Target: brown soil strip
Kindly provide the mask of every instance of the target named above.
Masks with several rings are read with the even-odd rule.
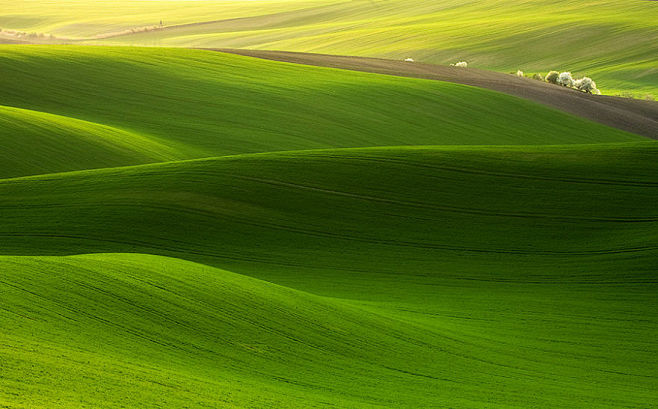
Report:
[[[502,73],[471,68],[465,68],[373,58],[276,51],[234,49],[210,49],[212,50],[271,60],[310,65],[408,77],[445,81],[484,88],[504,93],[540,103],[562,111],[620,129],[658,140],[658,102],[608,96],[598,96],[535,80]]]

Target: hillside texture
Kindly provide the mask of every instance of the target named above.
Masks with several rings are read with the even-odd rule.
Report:
[[[0,407],[15,409],[90,408],[344,408],[591,409],[652,408],[658,400],[658,310],[656,268],[658,264],[658,142],[498,92],[438,81],[305,66],[200,50],[103,47],[0,46],[0,215]]]
[[[510,73],[520,69],[527,73],[562,70],[593,77],[603,92],[655,99],[658,95],[658,29],[658,7],[654,1],[583,0],[546,2],[537,0],[449,0],[425,2],[414,0],[345,0],[223,1],[88,1],[70,0],[47,3],[40,0],[19,0],[5,3],[0,13],[0,40],[38,42],[81,42],[86,44],[194,47],[221,47],[295,51],[390,58],[400,60],[411,56],[418,61],[445,65],[465,60],[475,67]],[[25,33],[19,38],[11,31]]]

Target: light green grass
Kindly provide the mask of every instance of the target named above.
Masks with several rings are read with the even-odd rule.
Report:
[[[50,173],[54,171],[65,171],[136,164],[172,160],[179,157],[175,150],[161,143],[138,134],[124,131],[119,129],[79,120],[40,112],[0,106],[0,160],[4,177],[21,176],[34,173]]]
[[[211,0],[196,1],[180,0],[150,1],[116,0],[85,1],[67,0],[55,3],[38,0],[21,0],[4,3],[0,20],[0,29],[52,34],[59,37],[76,39],[121,33],[127,30],[147,26],[158,26],[161,20],[167,26],[195,23],[210,18],[218,20],[251,17],[271,13],[289,12],[330,3],[338,4],[346,0],[338,0],[331,2],[324,0],[300,0],[221,1]]]
[[[658,10],[653,2],[608,0],[586,1],[493,0],[424,2],[413,0],[359,1],[285,1],[273,2],[229,1],[177,2],[173,1],[121,2],[60,1],[56,3],[21,0],[5,6],[0,16],[0,27],[47,33],[78,39],[159,24],[161,19],[172,28],[92,41],[88,43],[131,45],[198,47],[232,47],[287,50],[384,57],[398,59],[412,57],[419,61],[446,64],[466,59],[472,66],[506,72],[546,72],[553,69],[571,71],[576,74],[592,76],[604,93],[615,94],[626,92],[641,97],[650,94],[657,97],[658,33],[655,23],[658,19]],[[197,22],[206,24],[177,26]]]
[[[414,363],[392,358],[378,359],[381,349],[394,348],[409,358],[430,350],[429,346],[416,345],[417,340],[430,335],[417,328],[355,308],[338,301],[325,299],[201,265],[154,256],[122,254],[59,258],[37,257],[0,257],[2,276],[3,308],[0,312],[3,328],[0,350],[5,357],[1,376],[0,403],[13,408],[152,407],[284,407],[297,408],[326,407],[335,403],[343,407],[379,407],[404,401],[418,401],[414,396],[428,387],[429,380],[416,380],[400,371]],[[380,395],[379,388],[385,385],[403,393],[400,397]],[[394,382],[406,377],[411,380],[404,392]],[[404,338],[394,335],[390,331],[404,331]]]
[[[395,145],[476,144],[554,144],[633,141],[642,138],[549,109],[527,101],[482,89],[439,82],[286,64],[199,50],[53,46],[0,46],[0,104],[44,113],[1,128],[0,133],[11,148],[2,153],[16,159],[0,163],[0,175],[4,177],[96,167],[235,154],[305,149],[359,147]],[[15,117],[21,111],[4,109]]]
[[[253,155],[11,179],[0,181],[3,253],[18,256],[0,258],[4,357],[2,402],[11,407],[202,407],[306,407],[629,408],[650,407],[658,396],[655,299],[658,228],[655,142],[635,144],[559,147],[447,147],[362,149]],[[92,252],[150,253],[178,257],[249,275],[264,281],[174,259],[118,254],[71,257],[28,257],[33,254],[58,256]]]

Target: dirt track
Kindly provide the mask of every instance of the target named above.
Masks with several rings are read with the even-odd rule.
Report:
[[[658,102],[607,96],[596,96],[563,87],[534,80],[501,73],[470,68],[464,68],[372,58],[260,50],[228,49],[211,49],[218,51],[278,61],[401,76],[438,80],[485,88],[530,100],[613,127],[658,140]]]

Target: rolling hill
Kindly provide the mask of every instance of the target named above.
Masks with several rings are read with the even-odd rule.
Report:
[[[658,331],[656,266],[658,262],[658,142],[495,91],[439,81],[298,65],[201,50],[105,47],[0,46],[0,165],[0,407],[15,408],[465,408],[649,408],[658,400]]]
[[[0,160],[5,177],[22,176],[28,174],[117,166],[173,160],[178,158],[176,151],[157,141],[139,134],[91,122],[40,112],[0,106]]]
[[[10,148],[3,154],[20,160],[20,167],[11,161],[0,164],[0,175],[5,177],[109,166],[271,151],[399,145],[492,144],[551,144],[630,141],[642,138],[495,92],[455,84],[287,64],[200,50],[69,46],[10,46],[0,46],[0,105],[24,110],[2,109],[1,115],[12,115],[11,126],[0,129],[0,136]],[[52,138],[38,124],[45,119],[68,128],[54,147]],[[17,132],[27,132],[26,125],[34,143],[12,142]],[[38,120],[15,122],[19,111],[23,115],[42,115]],[[80,129],[103,138],[79,136]],[[109,148],[106,138],[112,139],[115,146]],[[89,143],[97,145],[87,151]]]
[[[251,155],[0,180],[3,254],[0,264],[3,274],[3,347],[9,354],[3,381],[19,393],[0,395],[12,407],[30,396],[29,407],[49,407],[56,396],[61,407],[106,405],[110,407],[202,406],[251,407],[540,407],[643,407],[656,400],[656,290],[655,270],[658,230],[655,142],[563,147],[382,148]],[[162,255],[111,254],[65,257],[82,253],[145,253]],[[208,267],[161,256],[204,262]],[[43,375],[63,373],[44,383]],[[27,361],[36,375],[24,371]]]
[[[658,102],[613,96],[593,95],[557,85],[524,77],[472,68],[464,69],[457,67],[384,59],[334,55],[263,50],[231,49],[219,49],[218,51],[270,60],[315,66],[335,68],[406,77],[437,80],[488,89],[536,102],[555,109],[623,130],[658,140]]]
[[[658,32],[654,24],[658,19],[658,8],[653,1],[621,1],[612,0],[584,1],[492,0],[421,2],[414,0],[298,1],[158,1],[70,1],[53,3],[31,0],[20,0],[5,5],[0,13],[0,28],[26,33],[20,40],[38,42],[83,42],[87,44],[195,47],[224,47],[295,51],[402,59],[410,56],[419,61],[442,64],[466,60],[476,67],[505,72],[547,72],[553,69],[570,71],[595,78],[604,93],[657,97]],[[54,34],[59,39],[39,38],[37,33]],[[16,41],[15,35],[6,34],[5,38]]]

